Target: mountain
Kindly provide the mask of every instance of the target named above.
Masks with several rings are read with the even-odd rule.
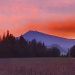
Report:
[[[61,51],[62,53],[66,53],[70,47],[73,47],[71,46],[75,45],[75,40],[73,39],[68,39],[56,36],[52,35],[49,35],[41,32],[35,31],[28,31],[28,32],[23,35],[23,36],[26,40],[30,41],[34,39],[38,42],[40,42],[44,43],[47,47],[56,46],[61,49]]]

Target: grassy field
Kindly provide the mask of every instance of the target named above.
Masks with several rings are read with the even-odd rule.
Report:
[[[75,59],[69,58],[26,58],[18,59],[20,58],[16,59],[18,58],[14,58],[12,59],[0,59],[0,75],[75,75]]]

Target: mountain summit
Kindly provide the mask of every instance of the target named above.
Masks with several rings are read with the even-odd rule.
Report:
[[[74,44],[75,46],[75,40],[73,39],[68,39],[56,36],[52,35],[49,35],[41,32],[35,31],[28,31],[28,32],[23,35],[23,36],[26,40],[30,41],[34,39],[38,42],[40,42],[44,43],[47,47],[56,46],[62,47],[62,52],[67,52],[69,48],[73,46]]]

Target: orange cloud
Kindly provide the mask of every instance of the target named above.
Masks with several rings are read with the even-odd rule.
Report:
[[[75,38],[75,21],[74,20],[70,21],[72,20],[68,20],[64,21],[60,22],[61,21],[57,22],[44,22],[34,23],[30,23],[25,26],[22,31],[25,32],[30,31],[28,30],[33,30],[42,32],[47,34],[54,35],[66,38]]]
[[[60,32],[67,32],[70,33],[68,32],[72,33],[70,32],[74,33],[75,31],[75,21],[73,20],[74,21],[69,20],[67,21],[65,21],[52,23],[52,25],[49,25],[49,28],[52,30]]]
[[[7,29],[16,36],[18,36],[24,33],[29,30],[37,30],[45,33],[52,34],[65,37],[70,37],[70,34],[73,38],[74,37],[75,27],[75,22],[73,21],[68,20],[64,22],[63,19],[64,20],[71,18],[69,19],[75,19],[75,0],[5,0],[7,1],[3,0],[0,0],[0,34],[4,33]],[[59,22],[62,21],[63,21],[63,22]],[[48,22],[45,22],[46,21]]]
[[[13,21],[16,25],[12,25],[12,27],[8,25],[7,29],[8,27],[11,29],[9,29],[11,33],[15,35],[16,36],[21,36],[19,35],[23,34],[28,31],[31,30],[39,31],[47,34],[54,35],[67,38],[75,38],[75,20],[71,20],[59,21],[55,21],[51,22],[53,21],[50,22],[46,21],[34,22],[30,22],[25,24],[21,26],[20,25],[18,29],[18,27],[19,23],[18,23],[19,19],[18,21],[17,20]],[[0,29],[0,35],[2,35],[2,33],[3,33],[7,30],[5,30],[1,28]],[[17,22],[18,24],[15,23]],[[2,26],[1,24],[0,26]],[[6,25],[5,24],[5,26],[6,26]]]
[[[57,22],[56,22],[48,24],[48,28],[46,29],[49,31],[47,31],[50,35],[50,33],[58,36],[69,38],[75,38],[75,20],[65,20],[67,21]]]

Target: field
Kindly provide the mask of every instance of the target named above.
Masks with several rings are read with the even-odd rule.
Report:
[[[23,59],[20,58],[16,59],[18,58],[13,58],[11,59],[0,59],[0,75],[75,75],[75,59],[71,58],[21,58]]]

